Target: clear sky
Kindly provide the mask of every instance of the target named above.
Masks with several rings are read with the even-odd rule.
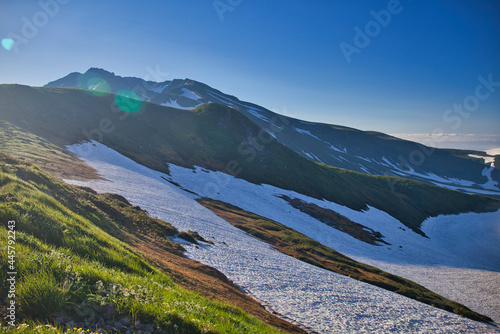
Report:
[[[496,0],[426,1],[422,0],[346,1],[322,0],[176,0],[145,1],[89,0],[0,0],[0,83],[17,83],[39,86],[75,71],[83,72],[92,67],[100,67],[122,76],[147,77],[148,69],[159,69],[163,79],[188,78],[200,81],[239,98],[300,119],[344,125],[364,130],[373,130],[410,137],[415,140],[430,139],[433,132],[446,134],[447,142],[435,145],[470,147],[472,142],[486,149],[500,146],[500,2]],[[16,42],[12,46],[9,37]]]

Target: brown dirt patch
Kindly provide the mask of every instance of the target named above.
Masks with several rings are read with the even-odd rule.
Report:
[[[142,253],[148,259],[153,262],[168,273],[176,283],[187,289],[197,292],[210,299],[224,302],[242,309],[247,313],[287,333],[306,333],[304,330],[270,313],[259,303],[244,293],[237,287],[223,274],[215,269],[172,252],[160,243],[147,237],[141,236],[142,240],[136,239],[130,242],[130,245]]]

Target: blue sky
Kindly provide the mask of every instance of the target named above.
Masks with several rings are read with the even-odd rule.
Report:
[[[500,147],[500,83],[500,40],[500,4],[497,0],[437,1],[330,1],[209,0],[147,1],[46,0],[36,1],[0,0],[0,38],[12,38],[18,42],[10,51],[0,47],[0,83],[18,83],[39,86],[75,71],[83,72],[92,67],[101,67],[122,76],[147,77],[148,69],[160,69],[164,79],[189,78],[200,81],[242,99],[297,118],[409,136],[415,140],[429,139],[431,133],[445,133],[448,141],[437,146],[470,147],[475,140],[478,148]],[[476,97],[477,86],[489,81],[489,86],[479,88],[481,99]],[[469,102],[467,110],[453,108]]]

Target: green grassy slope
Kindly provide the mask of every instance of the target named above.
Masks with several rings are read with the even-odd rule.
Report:
[[[329,226],[345,233],[361,241],[374,245],[379,245],[388,243],[383,240],[384,236],[379,232],[377,232],[370,228],[352,221],[348,218],[332,210],[322,208],[315,204],[306,202],[296,198],[291,198],[285,195],[278,196],[288,202],[291,206]]]
[[[136,113],[126,113],[117,108],[113,95],[97,97],[86,91],[62,88],[34,88],[16,85],[0,85],[0,118],[57,144],[71,144],[90,139],[95,139],[142,164],[159,171],[168,172],[165,161],[188,167],[195,165],[230,173],[254,183],[265,183],[318,198],[323,198],[359,210],[367,209],[368,205],[384,210],[420,234],[420,223],[429,216],[474,211],[478,213],[500,209],[500,200],[460,193],[402,178],[366,175],[312,162],[269,138],[262,130],[243,116],[230,108],[214,104],[201,106],[192,111],[177,110],[143,102]],[[138,101],[127,101],[126,105],[135,105]]]
[[[169,333],[277,333],[275,329],[259,321],[240,310],[225,304],[209,300],[174,284],[170,277],[119,239],[126,239],[126,229],[141,230],[161,241],[164,247],[176,253],[180,250],[167,239],[178,231],[169,224],[147,216],[140,208],[133,207],[122,197],[110,194],[97,194],[89,189],[67,185],[43,173],[35,166],[26,164],[0,153],[0,279],[5,283],[12,264],[17,271],[15,288],[18,319],[28,319],[49,323],[55,315],[63,313],[76,320],[97,315],[103,303],[111,303],[120,315],[150,323]],[[6,284],[1,284],[0,289],[2,304],[7,300],[8,288]],[[15,248],[15,256],[13,264],[7,253],[8,244]],[[15,235],[15,244],[8,243],[8,235]],[[59,330],[44,327],[44,332],[56,332]]]
[[[70,152],[63,146],[55,144],[41,137],[24,130],[7,122],[0,120],[0,152],[4,152],[13,156],[23,161],[36,161],[37,166],[50,174],[60,178],[85,179],[98,179],[99,177],[94,169],[93,169],[86,164],[74,154]]]
[[[477,313],[462,305],[447,299],[410,280],[385,272],[379,269],[356,261],[294,230],[272,220],[252,213],[224,202],[204,198],[197,201],[211,210],[216,214],[236,227],[261,240],[275,247],[278,251],[308,263],[364,282],[369,283],[419,301],[472,319],[477,321],[492,322],[490,318]]]

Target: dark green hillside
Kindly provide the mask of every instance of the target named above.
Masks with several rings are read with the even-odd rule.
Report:
[[[230,173],[254,183],[264,183],[295,191],[318,198],[324,198],[360,211],[372,206],[387,212],[411,228],[418,232],[421,222],[430,216],[473,211],[484,212],[500,209],[499,200],[455,192],[416,181],[400,178],[367,175],[316,163],[304,158],[277,142],[269,140],[269,136],[253,123],[233,109],[217,104],[203,105],[192,111],[183,111],[144,102],[136,113],[126,113],[116,108],[114,95],[99,97],[82,90],[58,88],[34,88],[16,85],[1,85],[0,90],[0,118],[57,144],[72,144],[91,139],[95,139],[144,165],[168,173],[167,162],[189,167],[195,165]],[[127,101],[131,106],[138,101]]]
[[[16,325],[29,321],[51,324],[58,317],[68,317],[76,322],[91,322],[103,315],[103,306],[110,303],[116,312],[115,320],[127,316],[134,327],[134,321],[139,320],[144,324],[150,324],[155,332],[182,333],[277,333],[278,331],[233,306],[205,298],[176,284],[166,270],[146,259],[146,254],[134,247],[138,235],[143,245],[150,238],[161,247],[163,256],[179,254],[179,247],[169,241],[168,237],[177,234],[176,229],[168,223],[148,217],[144,211],[131,205],[121,196],[109,194],[97,194],[90,189],[70,186],[42,172],[36,166],[25,164],[0,152],[0,279],[5,283],[11,271],[16,271],[15,278]],[[0,284],[0,310],[3,315],[9,302],[13,298],[8,297],[10,285]],[[41,333],[60,333],[63,328],[43,327],[39,330],[35,330],[12,327],[10,332]],[[70,329],[67,333],[75,333],[79,331]],[[295,333],[303,332],[296,328]]]
[[[276,135],[279,141],[294,151],[307,157],[306,153],[313,154],[316,161],[345,169],[376,175],[390,175],[399,176],[393,173],[396,166],[403,172],[407,172],[406,177],[433,184],[432,182],[408,172],[410,168],[421,174],[435,174],[443,177],[469,180],[479,184],[484,184],[487,180],[481,173],[485,166],[483,162],[477,159],[468,158],[464,151],[457,150],[453,152],[449,150],[433,148],[378,132],[370,131],[363,131],[342,126],[328,124],[304,122],[296,119],[283,116],[279,119],[288,124],[281,130],[276,130]],[[249,116],[256,124],[265,127],[270,127],[269,122],[250,115]],[[270,112],[266,116],[271,119],[277,115]],[[494,180],[499,180],[494,175]],[[388,162],[394,166],[388,166]],[[239,110],[244,114],[244,110]]]

